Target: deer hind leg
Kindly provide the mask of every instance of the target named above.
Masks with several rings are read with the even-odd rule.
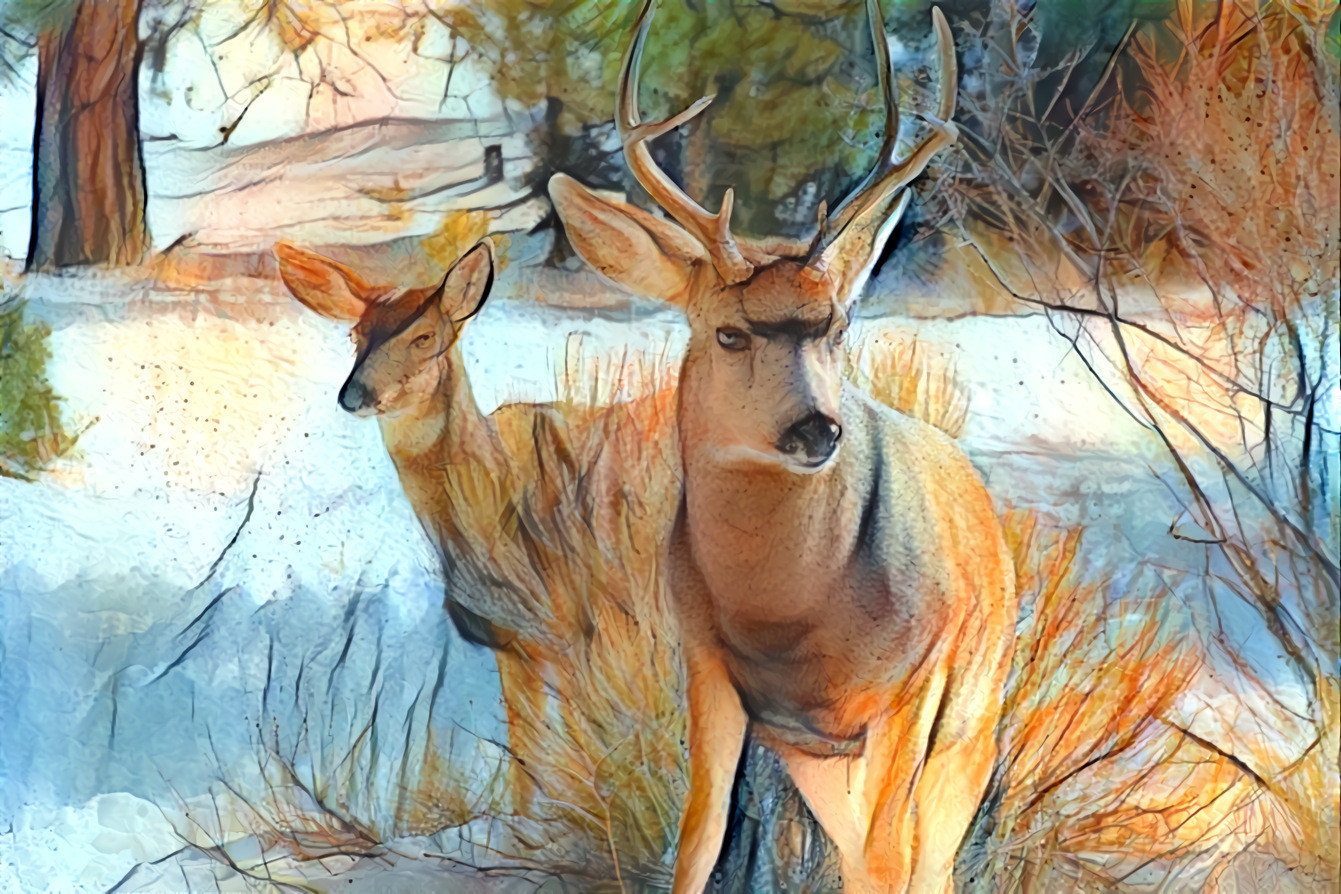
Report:
[[[508,729],[508,747],[514,759],[509,775],[512,811],[527,816],[537,794],[535,757],[545,753],[543,742],[548,702],[543,664],[529,656],[509,648],[495,652],[500,678],[500,686],[505,709]]]
[[[801,793],[812,813],[839,852],[845,889],[849,892],[874,890],[867,874],[865,862],[864,796],[866,765],[864,755],[815,756],[785,745],[770,743],[784,761],[791,779]]]

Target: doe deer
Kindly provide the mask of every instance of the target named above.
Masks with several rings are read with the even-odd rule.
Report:
[[[691,331],[680,380],[678,418],[684,473],[683,499],[670,545],[670,585],[687,671],[689,790],[681,821],[674,891],[702,891],[721,847],[733,777],[748,729],[777,751],[816,817],[839,849],[848,890],[949,891],[954,858],[984,791],[995,756],[994,729],[1013,635],[1014,587],[1011,560],[991,500],[967,458],[949,438],[843,383],[844,339],[857,297],[909,200],[908,188],[936,152],[953,142],[956,69],[952,37],[940,10],[933,10],[942,77],[939,112],[930,134],[899,159],[897,98],[878,0],[866,2],[888,117],[878,165],[831,216],[822,209],[814,241],[737,239],[730,231],[731,189],[713,215],[684,193],[653,161],[646,141],[688,121],[712,100],[708,96],[667,121],[643,123],[637,110],[640,61],[656,0],[646,0],[623,64],[615,112],[628,166],[644,189],[675,221],[600,197],[563,173],[551,178],[549,191],[574,248],[596,269],[633,292],[663,299],[685,310]]]
[[[465,373],[459,338],[489,294],[495,264],[487,240],[463,255],[437,288],[374,287],[346,265],[283,242],[275,247],[284,283],[300,302],[324,317],[353,323],[356,362],[338,395],[347,412],[376,417],[406,495],[454,581],[445,605],[462,636],[495,649],[509,722],[509,746],[524,771],[514,779],[514,809],[529,810],[535,791],[555,788],[537,777],[536,767],[598,762],[634,742],[645,757],[668,749],[647,739],[656,733],[650,716],[674,672],[667,646],[646,635],[655,624],[663,577],[658,548],[671,524],[679,492],[678,469],[663,443],[673,394],[663,388],[617,409],[566,404],[505,404],[488,416],[479,409]],[[553,796],[590,815],[609,809],[608,798],[566,792]],[[610,676],[619,678],[619,687],[604,685]],[[600,718],[587,723],[582,711]]]
[[[437,548],[452,584],[444,605],[462,638],[494,649],[509,715],[510,748],[524,762],[528,753],[526,730],[532,726],[518,715],[541,712],[544,666],[529,650],[527,639],[516,634],[545,626],[536,615],[544,609],[496,573],[500,539],[494,526],[482,532],[468,514],[473,504],[502,505],[514,513],[521,488],[508,466],[508,455],[500,436],[500,420],[480,412],[466,376],[460,342],[465,325],[481,308],[491,290],[495,268],[492,246],[486,239],[464,254],[436,287],[414,288],[371,284],[348,266],[283,241],[275,246],[281,276],[292,295],[322,317],[352,323],[357,360],[339,392],[339,405],[357,416],[376,416],[403,488],[424,529]],[[532,423],[544,427],[550,415],[542,408],[526,407]],[[521,807],[528,799],[529,786],[519,783],[514,792]]]

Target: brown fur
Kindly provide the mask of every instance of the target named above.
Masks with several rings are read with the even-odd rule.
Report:
[[[794,262],[778,260],[741,285],[727,286],[707,263],[690,269],[691,288],[679,298],[690,319],[691,336],[682,374],[678,414],[686,490],[671,544],[671,588],[688,668],[690,794],[682,824],[676,891],[700,891],[720,845],[730,787],[747,725],[778,750],[818,818],[843,852],[845,876],[853,890],[942,890],[949,882],[953,857],[985,787],[994,756],[992,736],[1011,643],[1014,604],[1013,569],[990,499],[968,461],[950,439],[841,383],[846,357],[838,339],[847,323],[840,283],[803,275]],[[782,457],[766,457],[773,430],[733,454],[734,417],[780,426],[816,406],[841,421],[843,434],[835,457],[817,470],[800,470]],[[568,181],[557,190],[556,201],[579,252],[602,252],[599,229],[578,230],[573,221],[612,220],[608,208],[602,215],[568,215],[570,206],[602,201]],[[787,321],[801,324],[797,332],[754,341],[750,359],[735,358],[714,341],[717,329]]]
[[[498,659],[514,766],[512,810],[557,820],[560,829],[601,844],[594,854],[583,841],[552,839],[547,848],[593,872],[604,855],[618,876],[621,859],[645,868],[660,859],[668,818],[657,809],[678,776],[678,723],[667,723],[678,688],[669,638],[664,637],[661,550],[680,494],[673,425],[673,390],[658,381],[647,396],[611,406],[509,404],[486,416],[478,409],[465,374],[458,337],[484,296],[465,294],[488,286],[480,273],[452,275],[437,290],[373,287],[347,268],[286,245],[277,250],[288,286],[302,302],[323,315],[357,320],[353,332],[360,359],[349,381],[370,383],[385,441],[407,496],[454,578],[448,608],[467,611],[482,624]],[[400,349],[432,331],[440,337],[435,350],[418,356]],[[377,396],[384,390],[397,396],[387,405]],[[414,814],[433,815],[413,804]]]
[[[616,112],[629,165],[639,182],[706,251],[696,256],[670,249],[669,224],[597,196],[564,174],[551,179],[550,193],[572,244],[595,268],[630,289],[683,307],[690,326],[678,411],[685,493],[671,540],[668,571],[686,662],[690,788],[681,827],[673,890],[681,894],[703,890],[722,842],[732,781],[748,727],[773,746],[842,856],[845,884],[850,890],[944,892],[950,888],[954,857],[988,781],[994,758],[994,730],[1010,652],[1015,604],[1013,568],[991,501],[968,461],[949,439],[843,383],[849,310],[909,199],[906,187],[955,132],[943,122],[902,163],[892,160],[897,118],[878,2],[867,2],[890,113],[880,167],[820,235],[810,262],[799,261],[791,243],[769,258],[755,242],[742,251],[729,232],[731,193],[711,216],[656,168],[644,140],[701,110],[703,102],[665,123],[642,124],[636,109],[638,63],[655,3],[647,0],[625,61]],[[937,11],[933,14],[948,88],[942,91],[941,118],[954,113],[954,54],[947,24]]]

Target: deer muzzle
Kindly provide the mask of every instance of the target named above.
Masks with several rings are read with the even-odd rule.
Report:
[[[776,442],[776,449],[802,465],[816,467],[823,465],[832,457],[836,450],[842,433],[842,427],[837,421],[822,413],[813,412],[790,426]]]
[[[341,407],[352,414],[359,416],[373,415],[376,411],[374,393],[355,377],[351,377],[344,385],[339,392],[339,402]]]

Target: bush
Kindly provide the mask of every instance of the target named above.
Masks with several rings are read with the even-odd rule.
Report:
[[[24,321],[24,301],[15,301],[6,305],[0,303],[0,476],[30,481],[33,474],[48,468],[55,460],[70,454],[78,436],[69,432],[61,420],[59,399],[46,379],[46,364],[51,355],[48,345],[51,330],[44,324]]]

